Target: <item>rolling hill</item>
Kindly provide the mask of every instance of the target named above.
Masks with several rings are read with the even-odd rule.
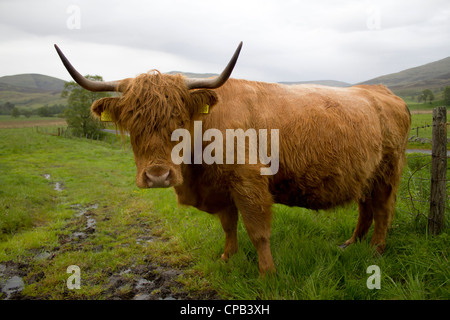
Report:
[[[67,104],[67,99],[60,97],[61,91],[63,90],[65,81],[57,78],[39,74],[17,74],[19,75],[4,76],[0,78],[0,105],[8,102],[12,103],[20,109],[33,109],[41,107],[45,105],[63,104]],[[188,77],[192,77],[201,78],[217,76],[217,74],[206,74],[192,73],[176,71],[172,71],[167,74],[176,74],[180,73]]]
[[[167,72],[167,74],[175,75],[176,74],[181,74],[189,78],[205,78],[214,77],[218,76],[218,74],[212,73],[196,73],[177,71],[169,71],[171,72]]]
[[[60,93],[64,86],[64,81],[60,79],[44,75],[38,74],[19,74],[21,75],[16,75],[0,77],[0,91],[12,90],[22,92],[37,93],[35,92],[44,93]]]
[[[281,84],[291,85],[302,84],[316,84],[325,86],[340,87],[347,87],[352,86],[352,84],[340,81],[332,80],[318,80],[316,81],[308,81],[288,82],[278,82]]]
[[[59,97],[64,86],[64,80],[40,74],[20,74],[18,75],[4,76],[0,78],[0,105],[6,102],[10,102],[22,109],[32,109],[40,107],[47,104],[49,105],[58,104],[66,104],[66,99]]]
[[[358,84],[384,84],[397,94],[403,96],[419,93],[425,89],[440,90],[447,86],[450,86],[450,56],[441,60],[433,62],[417,67],[408,69],[403,71],[382,76],[360,83]]]

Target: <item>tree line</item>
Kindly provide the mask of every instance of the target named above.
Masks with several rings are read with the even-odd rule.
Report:
[[[420,103],[425,103],[429,102],[431,104],[436,99],[434,93],[429,89],[424,89],[417,97],[417,101]],[[450,86],[446,86],[443,90],[443,104],[446,106],[450,106]]]
[[[0,104],[0,115],[10,115],[13,117],[19,117],[23,115],[28,118],[32,116],[48,117],[61,116],[67,108],[67,106],[62,104],[46,105],[33,110],[27,109],[19,109],[14,103],[8,102],[4,102],[6,103]]]
[[[444,105],[446,106],[450,106],[450,86],[446,86],[448,87],[445,87],[444,92]]]

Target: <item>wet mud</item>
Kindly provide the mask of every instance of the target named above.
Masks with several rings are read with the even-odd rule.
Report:
[[[24,288],[29,285],[38,284],[46,278],[45,273],[34,267],[38,264],[51,264],[53,259],[64,252],[74,250],[81,250],[89,241],[89,237],[95,237],[97,226],[97,216],[95,212],[99,204],[93,204],[85,205],[77,204],[70,207],[74,213],[71,223],[77,226],[68,233],[60,233],[58,246],[51,249],[45,248],[30,250],[26,256],[21,258],[22,262],[12,261],[0,262],[0,300],[8,300],[37,299],[41,300],[54,299],[50,294],[40,294],[35,292],[30,296],[24,293]],[[179,279],[185,274],[185,270],[165,264],[158,264],[150,259],[143,264],[132,265],[115,272],[105,269],[106,279],[102,285],[102,290],[94,295],[85,297],[86,298],[109,300],[175,300],[220,299],[217,293],[211,290],[205,290],[194,292],[187,290]],[[165,241],[156,235],[148,234],[136,238],[136,244],[145,246],[154,241]],[[55,289],[63,292],[63,299],[74,299],[75,295],[67,288],[66,284],[57,283]],[[100,245],[99,249],[94,247],[88,250],[104,250]]]

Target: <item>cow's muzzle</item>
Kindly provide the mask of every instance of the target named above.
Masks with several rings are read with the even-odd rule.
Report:
[[[173,179],[173,175],[172,170],[168,167],[163,166],[159,165],[154,165],[144,170],[144,188],[166,188],[172,186],[174,182]]]

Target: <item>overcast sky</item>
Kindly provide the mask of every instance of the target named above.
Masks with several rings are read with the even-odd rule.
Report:
[[[218,73],[224,68],[240,41],[245,42],[232,77],[271,82],[333,79],[355,83],[438,60],[450,56],[450,0],[400,0],[396,1],[326,0],[301,1],[295,0],[195,0],[105,1],[49,0],[0,0],[0,76],[24,73],[41,73],[66,80],[70,79],[52,46],[55,42],[82,74],[98,74],[109,80],[132,77],[155,68],[163,72],[175,70],[203,73]]]

